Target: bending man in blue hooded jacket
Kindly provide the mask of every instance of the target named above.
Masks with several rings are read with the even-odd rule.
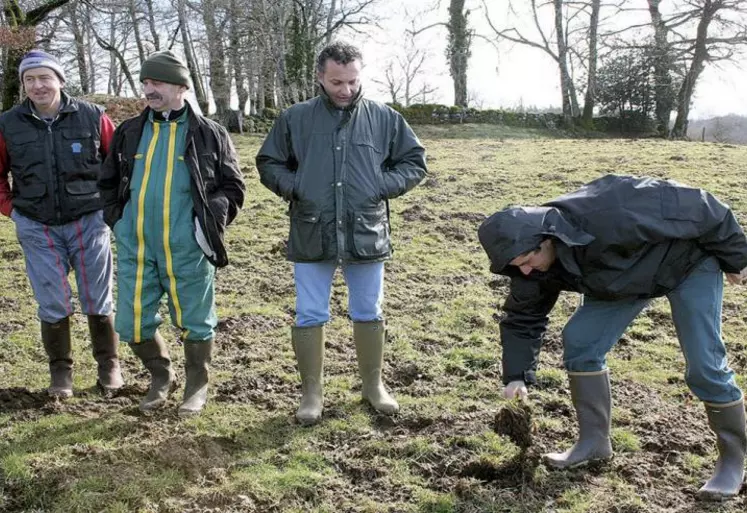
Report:
[[[572,399],[579,423],[579,440],[566,452],[545,455],[546,464],[558,468],[567,468],[610,457],[611,395],[606,356],[628,326],[652,298],[666,296],[670,303],[673,319],[686,363],[685,381],[694,395],[704,401],[710,427],[716,435],[719,457],[713,477],[698,491],[699,498],[719,500],[737,495],[743,482],[746,445],[744,397],[728,364],[720,326],[724,272],[729,283],[742,284],[747,266],[747,239],[729,208],[705,191],[662,180],[607,175],[539,207],[508,208],[491,216],[479,229],[479,238],[491,261],[491,271],[511,277],[510,293],[504,305],[505,315],[500,324],[503,353],[503,376],[506,397],[527,396],[526,385],[534,383],[541,340],[548,324],[548,316],[562,290],[581,292],[584,300],[563,329],[564,364],[569,376]]]

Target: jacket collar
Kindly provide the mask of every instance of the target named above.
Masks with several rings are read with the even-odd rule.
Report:
[[[360,102],[362,98],[363,94],[362,85],[358,90],[356,94],[353,98],[350,104],[342,109],[336,106],[329,96],[323,85],[319,82],[318,85],[320,92],[319,94],[323,101],[325,105],[329,110],[336,111],[350,112],[354,111]]]

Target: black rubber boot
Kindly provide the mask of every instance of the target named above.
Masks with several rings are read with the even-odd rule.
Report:
[[[146,397],[142,400],[139,407],[141,411],[148,412],[162,408],[166,402],[174,380],[174,375],[171,366],[171,362],[166,343],[157,331],[152,339],[143,341],[139,343],[131,343],[130,346],[135,354],[139,357],[143,364],[150,373],[151,381]]]
[[[66,317],[56,323],[41,322],[41,338],[48,357],[50,374],[50,386],[47,391],[50,396],[58,398],[67,398],[72,397],[73,393],[72,383],[73,379],[73,364],[71,346],[70,318]]]
[[[88,315],[88,323],[92,344],[92,352],[98,368],[98,385],[105,395],[115,392],[124,385],[117,351],[119,339],[114,329],[113,318],[109,315]]]

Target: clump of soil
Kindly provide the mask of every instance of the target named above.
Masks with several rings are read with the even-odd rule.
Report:
[[[522,449],[528,449],[532,444],[531,424],[532,414],[530,406],[523,402],[511,402],[501,408],[495,417],[493,429],[497,433],[506,436],[515,444]]]

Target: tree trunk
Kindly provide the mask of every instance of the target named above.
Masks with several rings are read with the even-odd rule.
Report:
[[[595,103],[596,89],[596,82],[597,60],[598,51],[597,46],[597,37],[601,0],[592,0],[592,10],[590,18],[589,35],[589,56],[587,86],[584,104],[584,108],[582,118],[583,125],[588,128],[591,128],[593,124],[593,111]]]
[[[263,83],[264,87],[260,94],[264,96],[263,100],[264,108],[268,108],[275,109],[277,105],[276,100],[276,81],[275,83],[276,68],[272,58],[267,58],[263,64]]]
[[[574,108],[571,95],[575,96],[575,90],[568,70],[567,55],[568,51],[563,27],[562,6],[562,0],[553,0],[555,10],[554,14],[556,37],[558,52],[558,65],[559,65],[563,115],[566,126],[571,126],[575,115]]]
[[[85,9],[86,16],[85,23],[86,27],[85,31],[86,49],[89,68],[90,92],[96,93],[97,71],[98,68],[95,63],[94,52],[94,43],[91,29],[92,21],[91,8],[90,4],[86,4],[86,11]]]
[[[654,69],[655,113],[657,134],[665,139],[669,134],[669,121],[674,105],[674,99],[672,89],[671,65],[672,61],[670,46],[667,40],[667,34],[668,30],[659,9],[661,0],[648,0],[649,10],[654,31],[654,54],[653,59]]]
[[[721,6],[720,1],[705,0],[700,20],[698,24],[694,55],[693,59],[683,81],[678,94],[678,102],[677,115],[672,132],[673,138],[683,138],[687,135],[688,120],[690,105],[697,81],[705,66],[705,62],[708,56],[707,40],[708,34],[708,28],[714,16]]]
[[[447,55],[450,67],[450,74],[452,78],[454,87],[454,105],[461,107],[467,107],[467,77],[468,63],[471,52],[471,32],[468,27],[468,13],[464,11],[465,0],[450,0],[448,29],[449,37],[447,48]]]
[[[88,71],[88,65],[86,57],[86,45],[84,40],[83,33],[77,12],[79,5],[77,1],[68,4],[67,9],[75,46],[76,61],[78,69],[81,90],[84,95],[90,93],[90,85]]]
[[[177,5],[177,11],[185,57],[186,63],[189,70],[196,100],[203,114],[207,115],[209,107],[209,103],[205,89],[203,86],[197,63],[192,48],[192,43],[188,26],[188,19],[186,13],[186,0],[178,0]]]
[[[331,0],[327,15],[326,26],[326,37],[325,44],[328,45],[330,44],[333,36],[332,26],[333,26],[334,17],[336,13],[336,0]]]
[[[135,0],[129,0],[128,7],[128,11],[132,23],[133,31],[138,52],[139,59],[140,65],[144,62],[146,58],[146,54],[145,49],[142,42],[142,38],[140,34],[140,30],[137,10],[136,9]]]
[[[107,94],[111,95],[116,91],[118,95],[119,90],[117,77],[119,76],[119,72],[116,58],[111,51],[109,54],[109,79],[107,85]],[[116,36],[116,15],[113,11],[110,15],[109,40],[114,41]]]
[[[225,62],[225,54],[222,41],[222,31],[218,28],[215,18],[215,0],[203,0],[202,7],[203,18],[206,31],[209,57],[210,83],[216,108],[216,117],[221,120],[225,120],[230,110],[230,84],[227,77]]]
[[[147,11],[147,16],[149,29],[152,37],[155,51],[160,51],[160,42],[157,29],[153,4],[153,0],[145,0]]]

